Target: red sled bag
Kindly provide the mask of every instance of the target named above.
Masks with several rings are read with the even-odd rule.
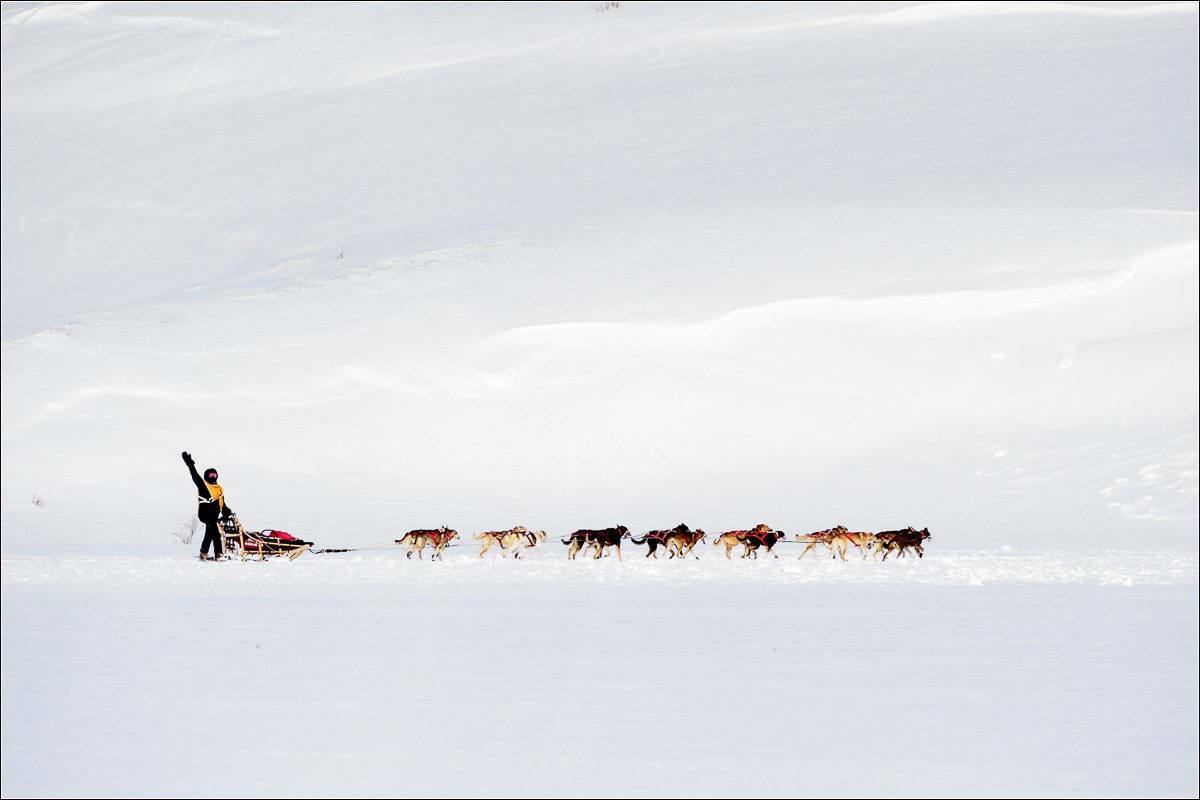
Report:
[[[285,531],[270,529],[265,529],[256,533],[249,534],[245,543],[245,548],[247,552],[265,553],[270,554],[294,551],[297,547],[307,546],[311,547],[313,542],[305,541],[298,538]]]
[[[300,541],[298,538],[293,536],[287,532],[273,529],[265,529],[260,532],[261,535],[289,542]]]

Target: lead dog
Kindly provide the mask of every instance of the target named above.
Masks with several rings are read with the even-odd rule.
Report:
[[[903,557],[908,549],[912,549],[917,554],[919,558],[923,558],[923,542],[931,538],[930,532],[925,528],[919,531],[910,526],[902,530],[880,532],[875,535],[876,553],[882,552],[884,562],[890,552],[897,552],[897,557]]]

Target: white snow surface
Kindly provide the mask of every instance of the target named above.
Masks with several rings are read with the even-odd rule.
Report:
[[[3,2],[1,17],[0,560],[3,796],[631,796],[1196,796],[1200,328],[1197,3],[638,3],[472,4]],[[567,561],[555,538],[578,527],[665,528],[683,522],[714,532],[766,522],[782,530],[931,528],[925,560],[796,560],[796,545],[780,545],[780,560],[728,561],[707,547],[698,561]],[[286,562],[201,564],[178,538],[195,512],[181,449],[220,469],[230,504],[250,527],[285,529],[325,547],[363,548]],[[444,563],[406,561],[390,541],[408,528],[450,525],[466,534],[520,524],[552,532],[542,554],[518,563],[453,548]]]
[[[566,559],[553,542],[522,560],[496,558],[496,549],[482,559],[474,557],[480,547],[474,542],[451,545],[444,560],[425,565],[423,559],[398,557],[402,548],[395,544],[374,546],[347,553],[315,553],[296,562],[253,560],[200,571],[189,560],[127,556],[76,557],[46,556],[9,556],[4,563],[4,579],[12,587],[42,584],[134,583],[209,586],[265,582],[297,588],[324,585],[482,583],[665,583],[669,584],[762,582],[786,584],[832,584],[894,586],[970,586],[999,585],[1160,586],[1197,584],[1197,551],[1039,551],[1017,554],[1010,551],[958,551],[925,560],[912,558],[891,562],[851,557],[845,562],[829,559],[824,551],[798,560],[799,545],[787,542],[777,546],[783,557],[763,567],[755,560],[725,559],[722,548],[697,547],[694,560],[648,559],[645,548],[625,543],[619,565],[614,557]]]
[[[5,795],[18,796],[872,796],[1193,796],[1197,790],[1197,554],[1193,552],[1068,553],[962,552],[893,563],[777,560],[658,562],[635,558],[567,562],[560,547],[524,562],[477,558],[467,549],[452,550],[443,563],[403,559],[397,551],[305,556],[296,562],[202,564],[177,558],[7,556],[3,563],[3,770]]]

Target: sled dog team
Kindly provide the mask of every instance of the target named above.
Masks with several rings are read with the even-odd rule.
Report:
[[[741,545],[741,558],[757,558],[760,550],[777,558],[773,549],[778,542],[788,541],[806,545],[799,555],[801,559],[819,546],[824,546],[831,557],[845,561],[850,547],[858,548],[865,560],[871,553],[886,560],[891,553],[901,558],[911,551],[922,559],[924,542],[932,537],[927,528],[918,530],[910,526],[904,529],[878,532],[851,531],[842,525],[788,539],[786,534],[760,523],[751,529],[722,532],[713,539],[713,547],[723,547],[726,558],[731,559],[734,551]],[[637,539],[623,524],[612,528],[577,530],[561,541],[567,548],[567,559],[576,559],[581,553],[597,560],[614,551],[620,561],[622,542],[628,538],[633,545],[647,545],[646,557],[657,557],[661,548],[671,559],[690,556],[698,543],[707,542],[707,532],[681,524],[668,530],[653,530]],[[521,558],[523,552],[537,549],[547,537],[546,531],[531,531],[521,525],[508,530],[480,532],[473,537],[481,542],[480,559],[495,546],[503,557]],[[421,560],[427,547],[432,550],[432,559],[441,559],[444,549],[460,536],[457,531],[444,526],[436,529],[418,529],[410,531],[394,542],[407,548],[406,558],[416,553]]]
[[[726,558],[731,559],[733,551],[740,545],[742,558],[757,558],[760,550],[772,555],[774,546],[781,541],[792,541],[807,545],[800,554],[801,559],[819,545],[825,545],[831,557],[845,559],[850,546],[859,548],[864,559],[873,552],[877,558],[882,554],[884,560],[894,552],[899,558],[911,551],[922,559],[924,542],[931,538],[928,529],[917,530],[911,527],[901,530],[877,532],[854,532],[841,525],[788,540],[785,533],[760,523],[751,529],[722,532],[713,541],[713,547],[724,547]],[[614,550],[620,560],[622,542],[628,538],[634,545],[647,545],[646,557],[657,558],[660,547],[671,559],[690,556],[698,543],[708,541],[704,531],[681,524],[668,530],[651,530],[640,538],[634,537],[625,525],[602,529],[581,529],[562,540],[570,560],[582,553],[598,560]],[[196,469],[193,457],[185,450],[181,454],[197,492],[197,518],[205,524],[205,535],[200,554],[200,559],[208,559],[208,548],[212,544],[215,560],[222,557],[222,538],[218,522],[240,525],[226,501],[224,490],[218,482],[218,470],[208,467],[202,475]],[[496,546],[503,557],[521,558],[523,552],[537,549],[547,537],[546,531],[531,531],[520,525],[508,530],[479,532],[473,537],[481,542],[480,559]],[[426,547],[431,548],[433,561],[441,559],[444,551],[460,534],[443,525],[436,529],[413,529],[394,542],[406,547],[409,559],[415,552],[421,560]],[[259,540],[260,555],[267,543]],[[288,540],[299,541],[284,533]]]

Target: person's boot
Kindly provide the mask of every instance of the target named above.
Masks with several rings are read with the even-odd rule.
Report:
[[[206,560],[210,560],[210,557],[205,553],[200,553],[199,558],[199,559],[203,561]]]

